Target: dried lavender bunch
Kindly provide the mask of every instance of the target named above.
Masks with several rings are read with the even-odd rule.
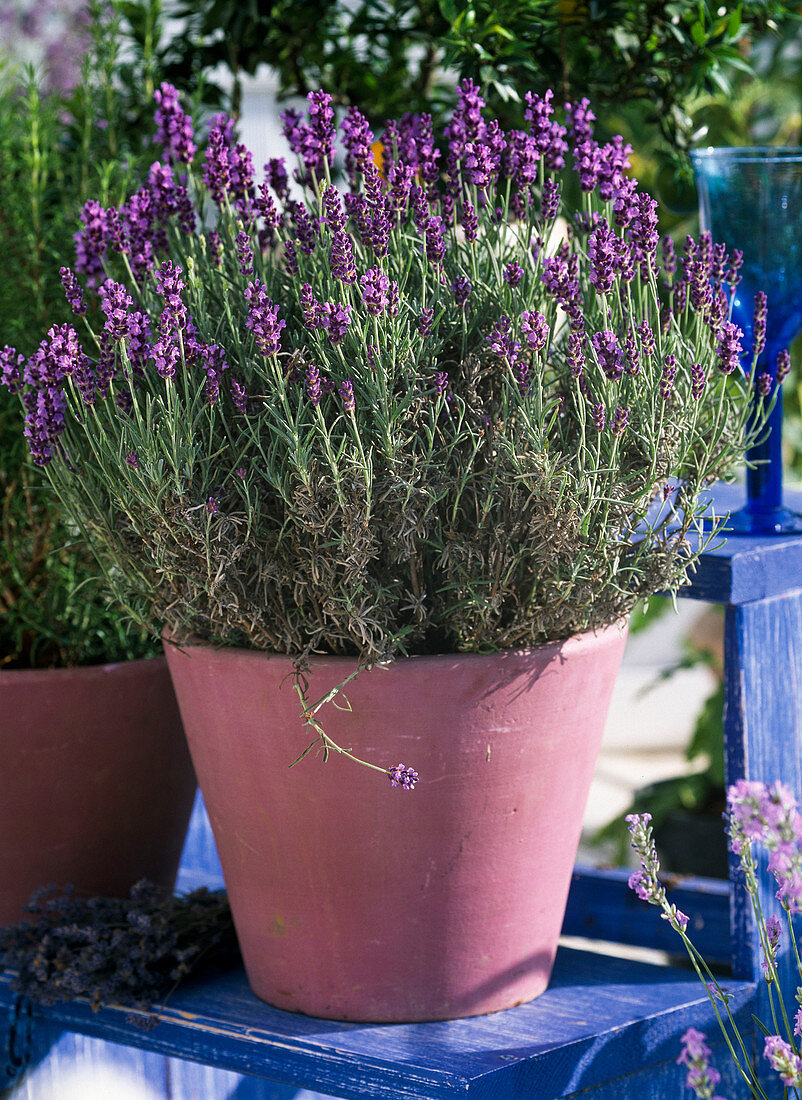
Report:
[[[38,1003],[51,1004],[79,997],[89,998],[94,1010],[116,1002],[148,1013],[154,1002],[162,1002],[182,979],[200,967],[229,965],[238,959],[236,939],[225,892],[201,888],[181,897],[166,897],[160,888],[144,880],[133,887],[129,899],[75,896],[69,888],[62,890],[52,886],[37,891],[26,908],[31,917],[15,925],[0,929],[0,965],[15,972],[11,988]],[[132,1016],[133,1022],[148,1027],[158,1022],[155,1016]]]
[[[342,193],[331,181],[338,135],[330,96],[310,93],[308,118],[286,111],[285,132],[299,159],[292,184],[282,161],[270,161],[258,186],[250,155],[221,116],[200,152],[175,94],[163,86],[159,110],[172,112],[163,162],[153,166],[148,184],[115,210],[87,202],[78,239],[78,267],[99,296],[105,322],[81,340],[74,325],[55,327],[22,367],[8,348],[2,375],[23,396],[31,451],[109,569],[110,580],[141,595],[176,634],[299,656],[315,652],[358,655],[364,665],[410,653],[498,649],[559,639],[621,619],[641,595],[678,588],[710,536],[701,530],[701,489],[731,470],[760,429],[776,380],[752,403],[754,361],[729,317],[737,266],[705,239],[687,242],[681,271],[659,272],[655,204],[627,174],[629,146],[596,143],[587,102],[569,107],[565,126],[555,118],[551,95],[526,97],[527,131],[505,131],[486,115],[477,87],[464,81],[441,155],[427,115],[388,123],[377,165],[368,122],[352,107],[339,128],[349,185]],[[578,176],[582,209],[565,208],[565,174]]]

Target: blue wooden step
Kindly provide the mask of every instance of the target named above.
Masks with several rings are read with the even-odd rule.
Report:
[[[323,1021],[273,1009],[254,997],[241,970],[186,986],[158,1011],[159,1025],[146,1032],[129,1021],[130,1010],[120,1006],[94,1013],[85,1001],[34,1009],[34,1021],[169,1055],[349,1098],[374,1097],[389,1100],[443,1100],[450,1097],[503,1100],[526,1096],[552,1100],[635,1073],[646,1065],[672,1064],[678,1055],[680,1034],[690,1025],[713,1032],[717,1029],[710,1004],[693,971],[652,965],[584,951],[560,949],[550,989],[535,1001],[504,1012],[466,1020],[412,1025],[367,1025]],[[724,982],[746,1030],[754,989],[753,983]],[[0,1001],[11,1002],[7,978],[0,983]]]

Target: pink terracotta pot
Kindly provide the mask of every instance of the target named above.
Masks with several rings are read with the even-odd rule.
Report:
[[[79,893],[126,897],[132,885],[144,876],[169,890],[173,886],[196,787],[195,779],[165,659],[161,658],[71,669],[0,671],[0,926],[18,921],[33,890],[48,884],[72,884]]]
[[[288,768],[309,741],[292,683],[290,658],[250,651],[167,645],[166,650],[198,779],[208,809],[250,984],[257,996],[283,1009],[331,1019],[383,1022],[436,1020],[488,1013],[530,1000],[545,990],[550,976],[590,785],[612,688],[625,643],[625,625],[533,649],[488,655],[414,657],[358,676],[346,689],[350,712],[328,704],[319,715],[330,737],[356,755],[387,767],[403,762],[422,776],[416,790],[393,789],[387,779],[334,753],[325,764],[314,754]],[[311,661],[309,700],[318,699],[354,669],[349,659],[317,658]]]

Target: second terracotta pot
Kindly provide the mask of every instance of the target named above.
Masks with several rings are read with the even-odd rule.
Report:
[[[0,671],[0,926],[24,918],[23,907],[34,890],[47,884],[72,885],[79,893],[126,897],[134,883],[145,877],[169,890],[173,887],[196,787],[195,779],[166,662],[161,658],[71,669]]]

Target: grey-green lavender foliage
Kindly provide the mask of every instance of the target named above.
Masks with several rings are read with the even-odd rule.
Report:
[[[627,615],[640,596],[679,587],[711,533],[702,530],[700,492],[741,460],[777,382],[753,377],[728,311],[739,264],[705,239],[688,243],[678,275],[671,254],[659,259],[654,204],[626,175],[627,149],[595,144],[586,102],[569,112],[568,132],[554,120],[549,97],[527,96],[528,131],[503,132],[484,116],[477,88],[463,84],[441,164],[425,115],[389,125],[381,170],[374,164],[369,127],[353,107],[342,125],[350,190],[344,196],[331,183],[335,117],[326,93],[311,93],[309,122],[288,111],[284,129],[299,157],[303,199],[289,193],[282,163],[271,162],[257,191],[249,156],[220,119],[202,155],[172,90],[162,86],[159,126],[166,154],[145,188],[115,212],[86,204],[79,265],[99,289],[107,323],[80,338],[70,325],[52,331],[26,364],[5,353],[4,379],[24,394],[32,451],[132,608],[177,634],[275,652],[357,654],[365,666],[397,655],[526,646],[605,626]],[[569,140],[584,195],[580,212],[560,208]]]

